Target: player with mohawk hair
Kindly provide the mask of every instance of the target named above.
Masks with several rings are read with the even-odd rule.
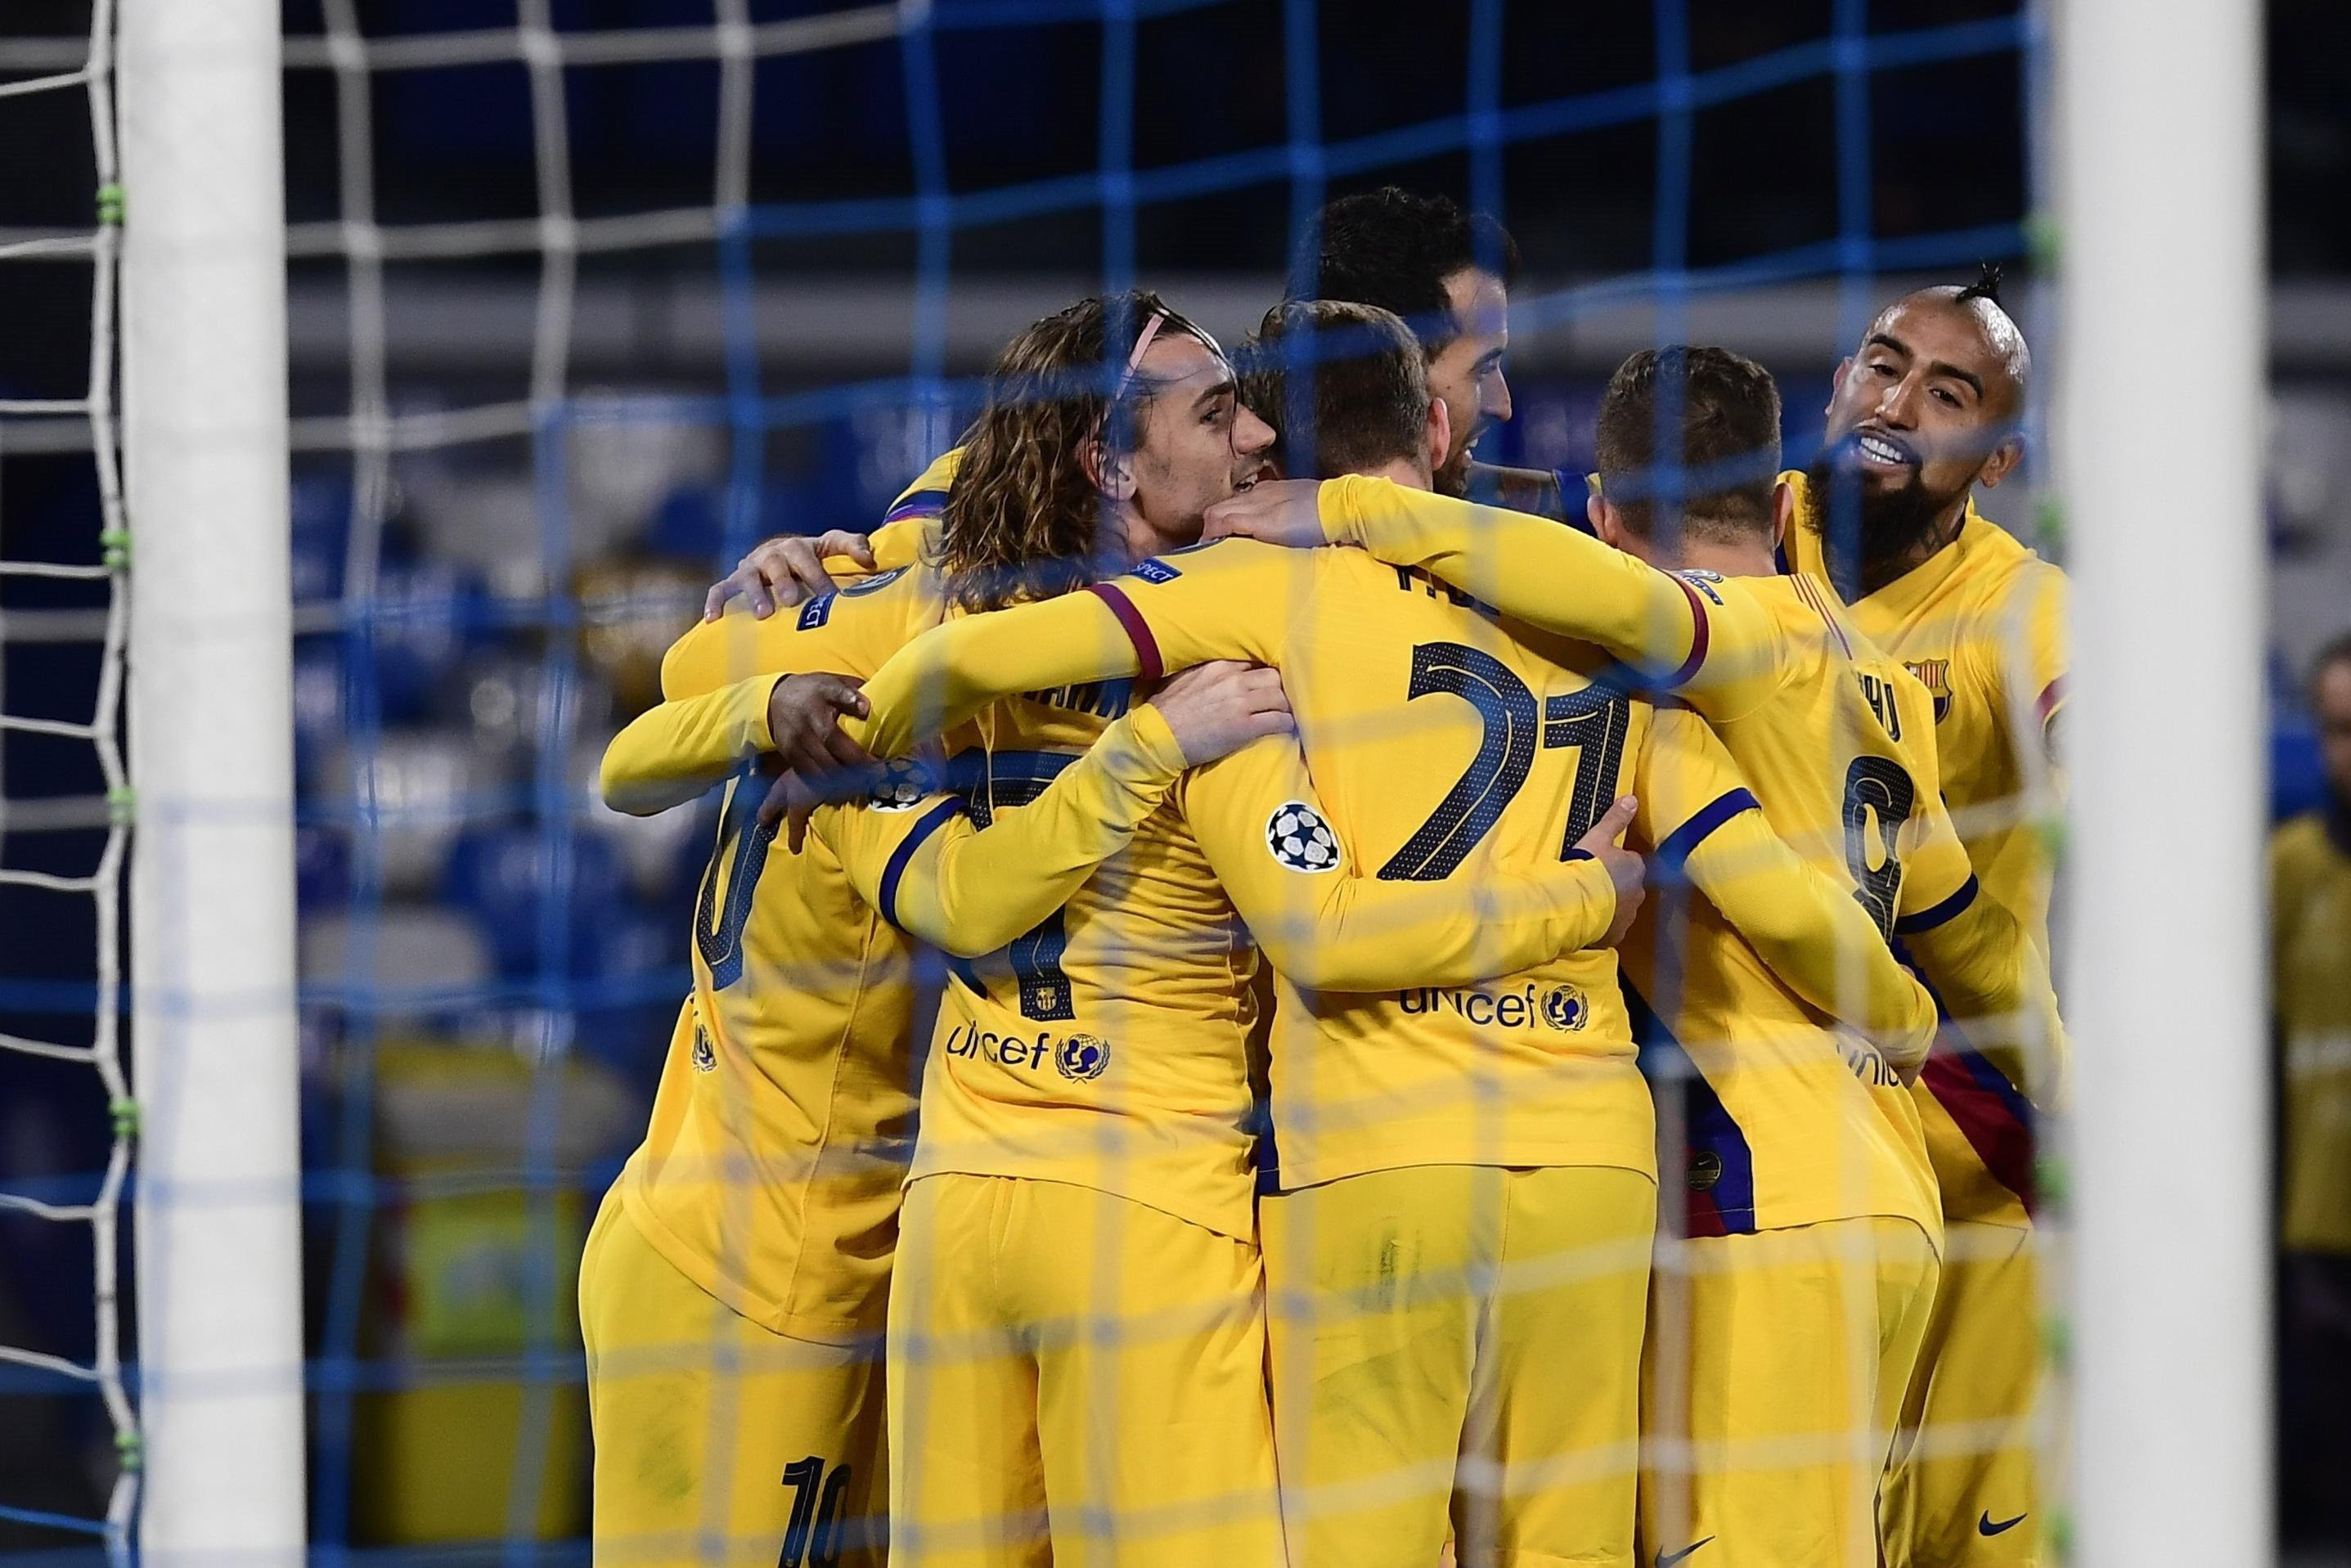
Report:
[[[2024,454],[2021,425],[2032,371],[2030,346],[2001,299],[2001,269],[1987,266],[1973,283],[1915,290],[1883,310],[1836,373],[1823,449],[1806,472],[1786,476],[1799,493],[1799,525],[1787,530],[1783,565],[1797,571],[1825,571],[1846,595],[1860,630],[1921,679],[1932,695],[1944,795],[1986,894],[2008,910],[2045,953],[2053,862],[2036,821],[2054,809],[2056,719],[2064,699],[2068,589],[2064,574],[1980,515],[1973,494],[2008,480]],[[2043,1562],[2032,1427],[2041,1359],[2036,1251],[2032,1232],[2033,1113],[2062,1080],[2062,1059],[2026,1060],[1969,1048],[1962,1027],[1948,1032],[1916,1089],[1943,1199],[1948,1250],[1932,1317],[1904,1412],[1905,1438],[1884,1497],[1889,1568],[2022,1568]]]

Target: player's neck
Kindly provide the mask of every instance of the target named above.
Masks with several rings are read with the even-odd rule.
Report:
[[[1684,540],[1678,570],[1698,570],[1725,577],[1764,576],[1776,575],[1778,568],[1771,545],[1759,536],[1752,540],[1730,543],[1695,539]]]
[[[1377,465],[1353,470],[1357,474],[1369,477],[1389,479],[1400,487],[1427,492],[1433,488],[1432,477],[1426,469],[1405,458],[1397,458]]]
[[[1880,560],[1866,560],[1861,565],[1860,584],[1862,597],[1872,594],[1909,574],[1957,542],[1964,525],[1972,492],[1963,492],[1908,549]]]

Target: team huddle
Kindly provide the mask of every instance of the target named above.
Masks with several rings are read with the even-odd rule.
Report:
[[[664,699],[611,742],[605,798],[641,814],[726,792],[693,932],[693,968],[646,1137],[599,1212],[582,1266],[598,1563],[1110,1564],[2022,1565],[2045,1560],[2034,1429],[2041,1333],[2032,1222],[2032,1114],[2064,1094],[2064,1044],[2047,965],[2048,812],[2064,670],[2064,579],[1974,509],[2016,465],[2031,357],[1991,277],[1895,301],[1839,368],[1821,456],[1782,473],[1780,392],[1760,365],[1715,346],[1636,353],[1607,384],[1586,492],[1471,456],[1479,434],[1512,413],[1501,366],[1515,247],[1493,221],[1390,188],[1324,209],[1292,291],[1234,354],[1152,292],[1086,299],[1018,333],[995,362],[983,412],[872,531],[761,546],[664,661]]]

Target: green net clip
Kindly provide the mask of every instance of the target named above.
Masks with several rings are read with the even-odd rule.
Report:
[[[135,819],[137,798],[136,790],[128,786],[109,789],[106,796],[110,825],[117,827],[130,826]]]
[[[135,1472],[143,1470],[143,1435],[136,1430],[123,1430],[116,1433],[114,1441],[121,1466],[126,1470]]]
[[[141,1115],[140,1103],[135,1098],[129,1096],[117,1096],[110,1101],[110,1109],[114,1133],[120,1138],[136,1138],[141,1131]]]
[[[2066,541],[2068,523],[2066,511],[2062,502],[2053,496],[2044,496],[2035,507],[2035,525],[2040,542],[2052,549],[2062,549]]]
[[[2048,213],[2036,213],[2027,217],[2022,226],[2029,255],[2036,270],[2046,272],[2058,267],[2062,258],[2062,228],[2057,219]]]
[[[120,572],[130,567],[131,538],[129,529],[114,528],[103,529],[99,536],[103,552],[102,560],[109,570]]]
[[[2061,1560],[2070,1560],[2074,1555],[2074,1544],[2072,1515],[2070,1510],[2060,1507],[2052,1512],[2046,1533],[2054,1553]]]
[[[2043,1322],[2043,1354],[2049,1363],[2060,1368],[2070,1367],[2073,1331],[2070,1320],[2061,1315],[2052,1315]]]
[[[100,224],[107,226],[119,226],[123,223],[125,198],[124,189],[120,184],[110,183],[99,187],[96,195],[98,219]]]
[[[2053,862],[2064,861],[2069,845],[2069,836],[2065,820],[2061,816],[2053,814],[2037,820],[2033,827],[2045,853]]]
[[[2053,1153],[2043,1153],[2036,1156],[2034,1164],[2034,1181],[2036,1193],[2043,1203],[2052,1207],[2060,1208],[2066,1207],[2070,1198],[2070,1173],[2068,1165],[2061,1156]]]

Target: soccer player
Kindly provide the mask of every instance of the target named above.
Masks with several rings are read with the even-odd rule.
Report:
[[[2281,1228],[2284,1263],[2281,1367],[2283,1513],[2289,1542],[2300,1537],[2338,1544],[2351,1537],[2351,1504],[2342,1480],[2351,1470],[2351,634],[2323,648],[2312,668],[2309,691],[2324,756],[2327,797],[2324,807],[2280,826],[2272,839],[2269,855],[2273,997],[2283,1067]]]
[[[1762,369],[1716,348],[1635,355],[1615,375],[1603,406],[1598,439],[1607,492],[1590,503],[1598,542],[1540,520],[1353,479],[1317,488],[1269,483],[1213,510],[1209,528],[1294,543],[1348,542],[1489,598],[1502,611],[1654,665],[1674,660],[1687,701],[1712,720],[1778,830],[1826,872],[1846,878],[1888,936],[1901,932],[1932,980],[1966,1012],[2055,1033],[2055,1010],[2042,956],[1997,904],[1979,900],[1965,854],[1939,802],[1928,698],[1911,678],[1854,631],[1824,582],[1775,574],[1773,549],[1793,503],[1777,485],[1779,397]],[[1938,1207],[1910,1100],[1877,1063],[1854,1061],[1855,1084],[1802,1009],[1762,987],[1702,905],[1692,911],[1689,949],[1662,967],[1641,931],[1627,956],[1635,974],[1678,973],[1678,995],[1659,998],[1669,1031],[1698,1041],[1692,1128],[1693,1233],[1740,1239],[1697,1249],[1688,1418],[1701,1445],[1854,1432],[1847,1451],[1808,1465],[1700,1467],[1689,1529],[1657,1545],[1715,1539],[1732,1561],[1875,1561],[1873,1496],[1928,1298],[1907,1253],[1940,1238]],[[1768,1330],[1791,1348],[1767,1363],[1719,1354],[1764,1319],[1803,1320],[1789,1301],[1825,1277],[1879,1302],[1879,1325]],[[1678,452],[1663,469],[1650,462],[1656,425],[1679,421]],[[1638,562],[1684,569],[1677,580]],[[1764,1252],[1799,1255],[1757,1268]]]
[[[1515,242],[1498,219],[1466,213],[1451,200],[1389,187],[1335,199],[1321,209],[1293,263],[1292,298],[1350,301],[1386,309],[1404,319],[1421,340],[1430,390],[1447,406],[1450,436],[1435,480],[1438,490],[1550,517],[1564,516],[1557,474],[1478,462],[1472,454],[1480,436],[1514,412],[1502,362],[1508,349],[1508,295],[1520,260]],[[760,618],[829,589],[828,566],[849,562],[872,571],[910,563],[920,522],[937,516],[961,451],[945,454],[899,497],[872,538],[841,530],[765,540],[709,591],[705,614],[713,621],[739,594]]]
[[[1000,952],[954,971],[925,1089],[891,1306],[893,1553],[903,1563],[1087,1561],[1098,1554],[1125,1563],[1270,1562],[1280,1552],[1262,1377],[1263,1322],[1250,1171],[1248,988],[1254,959],[1201,845],[1211,835],[1245,847],[1272,877],[1264,800],[1288,807],[1301,863],[1329,861],[1320,806],[1293,746],[1251,747],[1187,779],[1063,910]],[[1008,349],[952,486],[933,561],[827,609],[832,619],[908,619],[901,601],[953,612],[1081,585],[1113,563],[1190,541],[1205,507],[1255,469],[1270,433],[1236,402],[1231,371],[1207,337],[1147,295],[1109,313],[1093,302],[1034,327]],[[1601,847],[1562,864],[1556,846],[1525,871],[1499,868],[1481,885],[1316,874],[1299,959],[1321,983],[1441,986],[1530,965],[1604,936],[1638,883],[1630,857]],[[1130,700],[1125,681],[1036,687],[980,715],[989,810],[1019,804]],[[721,713],[755,711],[778,685],[771,674],[681,706],[678,734],[724,735]],[[1219,792],[1252,803],[1246,817],[1207,805]],[[682,765],[725,766],[724,747]]]
[[[981,831],[955,802],[911,794],[873,813],[872,832],[923,824],[920,843],[885,842],[887,876],[852,878],[855,856],[829,841],[800,855],[773,851],[774,825],[757,820],[766,784],[748,773],[731,785],[695,915],[692,975],[646,1137],[605,1199],[585,1249],[580,1291],[596,1458],[592,1530],[600,1561],[767,1564],[780,1560],[880,1562],[884,1540],[883,1390],[878,1347],[914,1107],[906,934],[976,954],[1001,946],[1055,913],[1071,890],[1160,806],[1181,771],[1288,723],[1272,675],[1228,665],[1162,691],[1113,723],[1022,812]],[[610,802],[643,811],[672,803],[678,754],[739,755],[765,745],[765,712],[710,716],[673,702],[616,737],[605,766]],[[789,634],[799,658],[852,664],[820,620]]]
[[[1231,855],[1204,829],[1210,860],[1278,970],[1271,1084],[1280,1193],[1262,1206],[1272,1293],[1275,1420],[1293,1561],[1426,1565],[1453,1522],[1464,1562],[1630,1560],[1638,1369],[1655,1207],[1654,1117],[1609,953],[1584,952],[1470,985],[1342,995],[1276,940],[1320,879],[1357,867],[1391,881],[1488,879],[1506,858],[1561,854],[1626,781],[1639,800],[1635,829],[1809,995],[1834,1005],[1844,963],[1865,981],[1844,1014],[1892,1037],[1895,1060],[1922,1043],[1930,1007],[1844,889],[1808,871],[1771,833],[1708,731],[1687,713],[1658,712],[1594,678],[1609,665],[1600,652],[1502,624],[1465,597],[1352,551],[1281,552],[1239,542],[1155,558],[1092,591],[954,623],[908,646],[868,685],[872,719],[850,729],[885,754],[998,695],[1042,681],[1116,677],[1235,653],[1280,665],[1326,814],[1261,795]],[[1391,313],[1326,302],[1282,307],[1268,329],[1284,340],[1310,328],[1351,349],[1317,355],[1307,410],[1280,413],[1285,451],[1310,424],[1320,458],[1426,486],[1448,448],[1445,406],[1429,396],[1417,344]],[[1247,751],[1196,777],[1190,800],[1247,761]]]
[[[1801,503],[1785,541],[1787,563],[1798,571],[1825,571],[1844,586],[1861,630],[1918,676],[1931,693],[1945,795],[1987,895],[2008,910],[2045,953],[2052,864],[2043,828],[2061,782],[2053,735],[2065,695],[2065,576],[1979,514],[1971,497],[2015,471],[2032,360],[2022,333],[1999,302],[1996,269],[1972,285],[1923,289],[1898,299],[1876,319],[1836,374],[1823,450],[1805,475],[1789,476]],[[2020,1568],[2044,1561],[2032,1426],[2042,1356],[2042,1312],[2032,1227],[2032,1106],[2059,1092],[2064,1067],[2056,1039],[2027,1051],[1980,1049],[1956,1036],[1928,1061],[1917,1092],[1943,1198],[1948,1239],[1945,1270],[1904,1420],[1916,1443],[1890,1476],[1886,1497],[1891,1568]]]

